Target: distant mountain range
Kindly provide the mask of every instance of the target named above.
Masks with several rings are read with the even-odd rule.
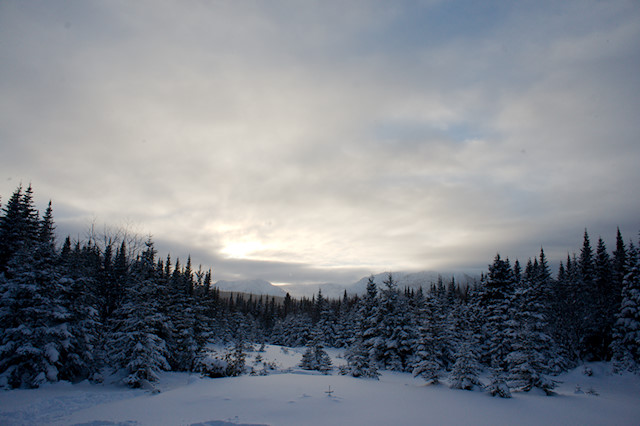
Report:
[[[237,292],[259,295],[263,295],[284,297],[288,291],[279,286],[276,286],[265,280],[254,279],[256,280],[244,280],[230,281],[222,280],[218,281],[213,285],[222,291]]]
[[[345,289],[348,294],[364,294],[369,277],[367,276],[352,284],[337,284],[333,283],[311,284],[296,284],[276,286],[265,280],[244,280],[232,281],[222,280],[217,282],[213,285],[223,291],[239,292],[259,295],[278,296],[283,297],[288,293],[293,297],[311,297],[321,290],[324,297],[337,298],[344,296]],[[479,276],[460,272],[448,272],[423,271],[419,272],[393,272],[392,276],[400,289],[411,288],[416,289],[422,286],[426,291],[432,284],[436,284],[440,275],[446,285],[453,277],[458,284],[467,284],[479,279]],[[383,282],[388,278],[388,272],[374,275],[374,281],[379,288],[384,287]]]

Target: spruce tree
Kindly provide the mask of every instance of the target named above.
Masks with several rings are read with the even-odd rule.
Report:
[[[34,224],[38,217],[33,207],[32,192],[30,187],[19,201],[17,210],[22,212],[22,225],[19,220],[16,226],[22,226],[21,238],[12,251],[7,265],[7,277],[3,276],[0,283],[2,293],[0,314],[3,325],[0,348],[0,380],[3,386],[14,387],[36,387],[46,382],[54,382],[58,380],[79,380],[88,376],[91,369],[91,347],[86,344],[88,337],[84,335],[74,322],[70,293],[70,281],[63,276],[55,249],[54,227],[51,202],[42,219]]]
[[[511,350],[514,323],[512,319],[512,301],[515,288],[514,276],[508,259],[503,260],[498,253],[490,267],[480,294],[479,305],[484,319],[483,332],[485,336],[485,343],[481,357],[483,363],[492,367],[500,372],[506,365],[505,361],[507,355]]]
[[[313,334],[302,357],[300,365],[301,368],[307,370],[314,370],[322,372],[323,374],[327,374],[331,371],[332,365],[331,359],[324,349],[322,342],[322,337],[318,331],[316,330]]]
[[[186,268],[180,272],[178,263],[170,280],[165,279],[165,285],[168,292],[165,303],[161,308],[170,325],[169,334],[166,339],[170,355],[169,362],[173,370],[180,371],[188,371],[193,369],[202,352],[204,345],[200,335],[204,331],[199,327],[200,313],[200,307],[193,296],[193,279],[190,266],[191,262],[189,257]]]
[[[623,370],[638,371],[640,364],[640,260],[637,248],[631,242],[627,255],[627,273],[623,282],[622,300],[614,327],[613,338],[611,345],[612,356],[615,368],[618,370]]]
[[[581,359],[594,360],[600,360],[605,358],[608,344],[611,322],[607,317],[609,309],[607,306],[611,299],[609,293],[613,291],[611,287],[611,265],[604,243],[600,238],[595,256],[591,247],[588,234],[585,229],[583,245],[578,261],[577,300],[579,344],[578,348]]]
[[[624,280],[627,270],[627,250],[619,228],[618,227],[616,237],[616,249],[613,254],[612,267],[613,280],[615,284],[615,289],[614,293],[617,297],[614,303],[617,308],[621,300],[621,294]]]
[[[528,262],[525,275],[517,287],[515,295],[513,313],[515,324],[510,353],[506,356],[507,381],[512,388],[519,391],[528,391],[535,387],[541,389],[550,394],[554,383],[543,376],[550,370],[553,345],[551,337],[548,333],[547,308],[549,299],[550,277],[544,252],[541,248],[540,262]]]
[[[378,379],[379,374],[375,357],[375,345],[378,338],[378,331],[376,322],[378,307],[377,287],[373,276],[368,279],[366,290],[366,294],[357,307],[356,323],[357,322],[355,338],[351,343],[345,355],[348,362],[347,367],[341,370],[345,374],[349,374],[355,377],[361,377]]]
[[[335,317],[333,311],[332,311],[328,301],[323,297],[321,290],[319,290],[315,299],[314,316],[316,319],[315,329],[316,329],[323,344],[330,347],[334,346],[335,336]]]
[[[454,332],[451,343],[455,349],[453,357],[454,361],[449,377],[449,386],[455,389],[472,390],[476,387],[483,387],[479,378],[479,374],[481,370],[478,360],[479,359],[478,348],[482,339],[482,335],[480,325],[478,318],[477,306],[474,302],[468,303],[459,302],[456,307],[452,310],[450,317],[450,326]],[[472,290],[472,300],[475,301],[475,291]]]
[[[477,357],[469,339],[461,341],[457,348],[455,355],[456,360],[449,376],[449,386],[454,389],[472,390],[476,387],[482,386],[479,376],[480,367],[477,361]]]
[[[412,322],[407,309],[406,298],[399,291],[391,273],[390,272],[384,282],[385,286],[382,293],[377,314],[377,338],[374,344],[375,359],[381,367],[397,371],[407,371],[410,367],[411,362],[410,358],[415,331],[412,327]]]
[[[554,301],[552,305],[556,313],[552,318],[552,331],[554,339],[558,346],[558,352],[566,362],[565,368],[575,365],[580,358],[580,344],[585,328],[582,311],[583,307],[582,299],[584,295],[581,288],[578,267],[578,261],[574,253],[573,257],[567,254],[566,264],[559,269],[558,278],[554,287],[553,297]]]
[[[119,369],[123,369],[126,375],[122,382],[132,387],[153,387],[153,382],[157,381],[159,372],[171,369],[168,360],[169,354],[166,341],[168,335],[167,324],[167,319],[160,309],[160,301],[167,294],[166,289],[159,286],[157,280],[155,264],[155,249],[150,238],[146,243],[146,248],[132,267],[130,278],[126,284],[125,293],[125,299],[121,305],[114,313],[112,321],[112,330],[109,341],[109,350],[113,365]]]
[[[25,192],[20,185],[12,195],[4,208],[4,215],[0,216],[0,273],[4,273],[10,279],[9,263],[14,256],[20,251],[27,252],[37,238],[39,217],[33,204],[32,191],[30,186]]]
[[[428,384],[437,384],[439,381],[440,371],[443,367],[442,356],[442,346],[439,338],[442,334],[442,327],[436,312],[436,307],[439,299],[436,294],[430,292],[421,308],[420,317],[420,325],[418,331],[418,336],[413,350],[414,358],[411,365],[413,377],[421,376]]]
[[[605,244],[601,237],[599,238],[596,250],[595,263],[595,276],[594,280],[596,297],[595,298],[596,309],[594,321],[595,327],[598,331],[594,333],[593,342],[593,350],[597,359],[603,360],[607,358],[608,352],[612,337],[612,329],[618,308],[617,303],[622,288],[616,286],[613,279],[613,266]]]

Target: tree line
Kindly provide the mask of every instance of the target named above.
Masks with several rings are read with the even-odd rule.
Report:
[[[136,388],[157,381],[159,371],[201,371],[206,364],[208,342],[236,343],[246,341],[310,347],[303,360],[307,367],[327,372],[329,359],[322,354],[323,346],[344,347],[347,362],[340,373],[375,379],[381,370],[410,372],[433,384],[446,377],[451,386],[463,389],[485,386],[492,395],[508,396],[512,390],[525,391],[536,387],[552,393],[553,375],[574,367],[584,360],[612,360],[616,368],[636,371],[640,357],[640,276],[637,246],[625,243],[618,229],[615,250],[610,253],[601,238],[593,250],[586,229],[580,254],[569,255],[553,278],[544,250],[524,265],[497,255],[478,281],[467,286],[441,279],[417,289],[400,289],[390,273],[380,288],[371,276],[364,296],[346,294],[341,299],[326,299],[320,291],[312,300],[236,294],[224,295],[212,285],[212,271],[192,268],[190,257],[183,266],[179,259],[159,259],[151,237],[136,251],[127,246],[127,239],[72,241],[70,237],[57,245],[51,202],[42,216],[34,206],[32,187],[18,187],[2,208],[0,219],[0,387],[36,387],[46,382],[91,380],[100,381],[105,371],[120,371],[126,384]],[[480,372],[491,371],[491,383],[480,383]]]

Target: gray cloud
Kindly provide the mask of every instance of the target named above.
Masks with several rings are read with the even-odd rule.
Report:
[[[562,256],[579,243],[584,227],[611,240],[617,224],[629,238],[640,228],[635,182],[639,182],[638,112],[640,11],[634,2],[541,2],[509,5],[455,2],[394,3],[376,2],[240,3],[236,2],[136,3],[106,1],[75,3],[4,2],[0,7],[0,149],[0,193],[7,197],[19,181],[32,181],[37,192],[63,206],[55,216],[62,229],[78,229],[90,221],[139,224],[169,251],[188,251],[215,267],[223,277],[256,276],[275,281],[333,281],[360,273],[394,269],[483,268],[498,250],[515,259],[535,255],[543,244],[550,255]]]

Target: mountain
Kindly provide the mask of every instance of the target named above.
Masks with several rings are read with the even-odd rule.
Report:
[[[456,283],[462,285],[470,284],[479,279],[479,276],[460,272],[451,272],[421,271],[419,272],[392,272],[392,276],[397,283],[399,289],[410,288],[416,289],[422,286],[424,290],[429,290],[431,285],[437,282],[440,275],[446,285],[453,277]],[[310,298],[321,290],[324,297],[335,299],[343,296],[345,289],[350,296],[356,294],[361,295],[366,292],[366,287],[369,277],[367,276],[354,283],[348,284],[322,283],[324,284],[292,284],[279,287],[292,296],[297,298],[304,297]],[[384,288],[384,282],[388,276],[388,272],[378,274],[374,275],[374,281],[378,288]]]
[[[310,298],[315,295],[321,290],[324,297],[335,299],[340,298],[344,295],[344,291],[347,290],[348,294],[354,294],[349,289],[354,285],[351,284],[320,283],[322,284],[289,284],[281,286],[284,291],[289,293],[292,297],[297,298],[305,297]]]
[[[288,293],[280,287],[276,286],[265,280],[253,279],[255,280],[242,280],[232,281],[222,280],[218,281],[213,285],[222,291],[248,293],[258,295],[278,296],[283,297]]]
[[[293,297],[298,298],[304,297],[311,298],[321,290],[324,297],[335,299],[343,297],[346,289],[348,295],[363,295],[366,291],[366,287],[369,277],[367,276],[354,283],[348,284],[325,283],[317,284],[292,284],[280,286],[276,286],[265,280],[256,279],[252,280],[239,280],[235,281],[221,280],[213,285],[223,291],[248,293],[258,295],[278,296],[283,297],[288,293]],[[409,288],[417,289],[422,286],[425,291],[429,289],[431,285],[436,283],[440,275],[446,285],[453,277],[457,283],[463,285],[474,282],[480,277],[460,272],[448,272],[422,271],[420,272],[393,272],[392,276],[400,289]],[[379,288],[384,288],[384,282],[388,276],[388,272],[374,275],[374,281]]]

